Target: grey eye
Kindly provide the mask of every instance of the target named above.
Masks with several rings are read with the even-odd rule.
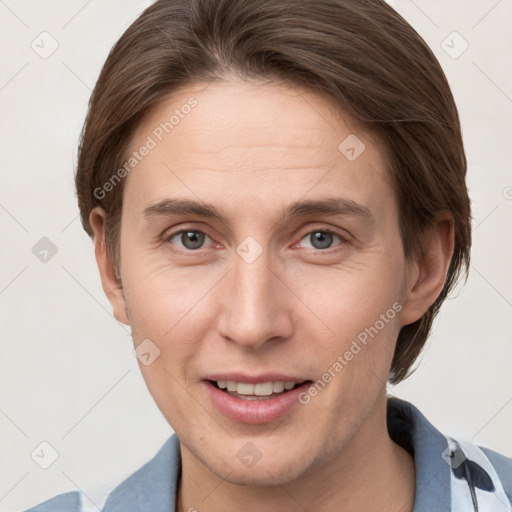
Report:
[[[182,231],[173,236],[173,238],[179,236],[179,239],[184,248],[192,250],[200,248],[204,243],[205,237],[205,233],[198,231]]]
[[[331,233],[326,233],[319,231],[310,234],[310,240],[312,244],[315,248],[323,249],[329,247],[332,243],[332,239],[333,237]]]
[[[313,231],[304,238],[308,239],[312,247],[316,249],[325,249],[330,247],[333,243],[333,239],[336,235],[327,231]]]

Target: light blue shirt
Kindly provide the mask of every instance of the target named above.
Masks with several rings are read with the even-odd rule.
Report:
[[[458,442],[444,436],[410,403],[394,398],[388,398],[388,430],[392,439],[414,455],[416,474],[416,488],[413,512],[491,512],[512,511],[512,459],[487,448],[478,447],[468,442]],[[115,488],[109,495],[101,512],[175,512],[177,487],[181,468],[179,439],[174,433],[165,443],[154,457]],[[78,490],[59,495],[25,512],[82,512],[82,498]]]

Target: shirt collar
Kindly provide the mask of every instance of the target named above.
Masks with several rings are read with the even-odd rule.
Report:
[[[443,457],[447,449],[447,440],[425,417],[416,407],[405,401],[392,397],[388,399],[387,418],[388,431],[392,440],[411,453],[414,458],[416,477],[416,486],[413,512],[430,512],[434,510],[438,512],[449,512],[451,508],[450,467]]]

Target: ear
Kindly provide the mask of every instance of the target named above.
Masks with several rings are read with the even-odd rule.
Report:
[[[105,220],[106,216],[104,210],[100,207],[96,207],[90,212],[89,221],[94,233],[95,255],[102,282],[103,289],[112,306],[114,317],[119,321],[125,324],[129,325],[128,318],[121,279],[117,277],[115,265],[109,252],[105,240]]]
[[[453,217],[447,211],[439,214],[432,226],[423,234],[421,245],[421,255],[415,260],[410,262],[408,267],[406,288],[401,315],[401,325],[408,325],[420,319],[437,298],[443,289],[454,248],[454,224]]]

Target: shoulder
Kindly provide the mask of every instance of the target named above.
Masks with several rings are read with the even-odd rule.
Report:
[[[72,491],[56,496],[25,511],[26,512],[82,512],[81,501],[81,497],[79,491]]]
[[[485,447],[479,446],[480,450],[484,453],[494,469],[503,486],[503,488],[510,502],[512,503],[512,458]]]
[[[414,512],[428,510],[478,510],[482,512],[510,511],[512,500],[512,459],[488,448],[477,445],[471,440],[446,436],[433,426],[417,408],[408,402],[393,397],[388,399],[388,430],[391,438],[413,455],[416,469],[416,491]]]
[[[174,506],[179,475],[181,469],[179,441],[174,433],[160,449],[155,456],[115,488],[108,497],[103,512],[141,512],[142,509],[154,512],[167,512]]]
[[[169,510],[169,505],[174,503],[176,490],[180,469],[180,459],[179,442],[177,437],[174,433],[158,451],[154,457],[120,483],[106,498],[102,504],[96,503],[92,510],[106,512],[139,512],[141,505],[154,512]],[[80,491],[71,491],[54,497],[27,510],[24,512],[88,512],[85,496]]]
[[[446,459],[451,468],[451,480],[452,504],[457,504],[456,510],[470,510],[469,505],[473,504],[474,510],[498,512],[511,510],[512,500],[512,459],[487,448],[475,444],[472,440],[464,439],[454,439],[449,437],[448,452]]]

